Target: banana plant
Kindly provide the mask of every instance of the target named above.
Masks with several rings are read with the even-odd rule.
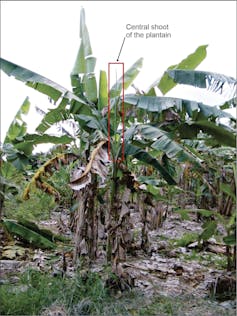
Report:
[[[125,132],[123,141],[120,125],[121,121],[114,119],[119,117],[121,109],[123,105],[120,97],[122,89],[122,77],[108,90],[106,71],[100,71],[99,84],[97,85],[95,70],[96,60],[93,55],[88,31],[85,20],[85,12],[82,8],[80,18],[80,46],[71,75],[72,92],[58,84],[34,72],[1,58],[1,69],[7,74],[23,82],[28,86],[48,96],[55,103],[56,107],[45,114],[41,122],[36,128],[36,133],[31,135],[27,134],[22,138],[19,144],[21,150],[30,149],[41,140],[53,142],[57,140],[46,133],[51,126],[61,121],[74,120],[78,125],[79,150],[84,156],[84,163],[78,161],[78,168],[73,175],[71,185],[78,193],[79,206],[77,210],[80,214],[76,229],[77,247],[80,254],[85,253],[85,247],[93,260],[96,254],[96,234],[93,230],[95,226],[96,198],[98,183],[98,176],[112,182],[109,211],[111,222],[108,231],[108,260],[120,260],[119,250],[120,246],[118,234],[127,213],[120,210],[126,207],[119,202],[119,185],[124,182],[127,159],[135,158],[145,164],[152,166],[169,185],[175,185],[176,181],[173,176],[162,164],[158,158],[161,152],[169,159],[174,159],[179,162],[190,161],[202,167],[198,153],[182,141],[187,138],[195,138],[201,130],[229,146],[234,146],[234,135],[233,131],[216,123],[216,119],[223,116],[235,120],[218,107],[212,108],[194,101],[156,96],[155,87],[159,88],[164,95],[177,84],[169,70],[175,71],[179,69],[192,70],[196,68],[206,56],[206,45],[198,47],[197,50],[178,64],[170,67],[160,80],[151,85],[148,92],[144,95],[136,94],[125,95]],[[124,89],[130,87],[141,69],[143,61],[141,57],[124,73]],[[87,225],[92,230],[92,234],[81,236],[82,228]],[[109,143],[111,146],[110,150],[112,157],[110,164],[106,155]],[[72,142],[73,138],[64,135],[64,143]],[[108,95],[110,95],[112,105],[108,114]],[[120,161],[123,144],[125,161]],[[108,115],[110,115],[110,123],[108,127]],[[108,167],[103,166],[103,159]],[[120,216],[119,212],[123,212],[124,216]],[[110,169],[107,173],[104,169]],[[86,241],[90,241],[85,245]]]
[[[36,128],[36,134],[30,135],[24,132],[19,142],[17,137],[12,137],[11,142],[17,143],[17,146],[21,146],[21,151],[25,150],[26,155],[32,151],[34,145],[43,140],[55,143],[59,140],[45,133],[53,125],[63,120],[73,119],[78,124],[79,128],[80,150],[86,152],[85,159],[88,163],[81,177],[86,178],[86,170],[92,171],[88,166],[92,163],[94,154],[98,148],[97,144],[104,143],[104,140],[108,141],[108,121],[106,113],[108,102],[107,77],[104,71],[100,71],[99,90],[97,94],[97,84],[94,70],[95,68],[96,60],[92,55],[92,51],[88,32],[85,20],[85,14],[82,8],[80,20],[80,36],[81,42],[78,54],[71,75],[72,92],[47,78],[4,59],[1,59],[1,69],[10,76],[14,76],[18,80],[22,81],[28,86],[38,91],[47,95],[55,104],[56,108],[52,109],[45,115],[40,124]],[[58,161],[59,157],[54,157],[38,170],[24,192],[24,199],[29,198],[31,187],[35,185],[58,197],[58,193],[48,184],[42,176],[52,168],[54,168],[55,161]],[[142,59],[139,59],[136,63],[125,72],[124,79],[125,88],[128,88],[138,74],[142,64]],[[111,103],[115,103],[119,101],[119,96],[122,89],[121,79],[111,89],[112,98]],[[78,208],[84,215],[85,209],[90,209],[90,213],[93,213],[95,196],[91,195],[83,199],[90,201],[88,206]],[[93,174],[91,183],[86,182],[89,187],[88,191],[93,190],[97,181]],[[65,135],[61,137],[62,143],[68,143],[72,142],[72,138]],[[89,214],[89,227],[95,226],[91,221],[93,214]],[[70,185],[74,188],[78,179],[74,179]],[[89,256],[93,258],[95,251],[89,250]],[[111,152],[114,154],[116,150],[112,147]],[[111,128],[112,135],[117,134]],[[99,171],[100,177],[102,174],[101,167]],[[111,114],[114,115],[114,111],[111,108]],[[83,242],[83,237],[77,244]],[[88,248],[92,248],[88,242]],[[114,144],[113,139],[110,144]],[[92,168],[94,174],[95,168]],[[7,141],[10,141],[8,136]]]

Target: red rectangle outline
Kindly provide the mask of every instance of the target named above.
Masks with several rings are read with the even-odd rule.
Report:
[[[125,132],[124,121],[125,116],[124,109],[124,63],[120,62],[109,62],[108,65],[108,159],[111,160],[110,157],[110,149],[111,145],[110,134],[110,65],[114,64],[118,64],[122,65],[122,112],[121,110],[122,116],[122,156],[120,161],[124,161],[125,155],[125,151],[124,132]]]

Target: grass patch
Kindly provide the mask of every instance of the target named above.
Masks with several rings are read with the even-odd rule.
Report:
[[[177,311],[177,306],[176,306],[178,301],[176,300],[175,302],[170,298],[163,296],[158,296],[148,305],[140,309],[138,316],[160,315],[174,315],[175,311]],[[179,306],[178,309],[180,307],[180,303],[179,302]]]
[[[40,315],[83,316],[87,315],[96,316],[126,316],[173,315],[183,315],[187,312],[191,312],[193,308],[197,309],[196,315],[200,315],[215,308],[215,315],[224,315],[221,307],[214,305],[210,307],[211,301],[200,300],[191,296],[168,297],[157,294],[151,300],[144,296],[141,291],[135,289],[128,291],[122,293],[118,292],[113,296],[105,287],[98,273],[88,273],[82,276],[76,275],[72,279],[53,276],[31,269],[24,273],[17,284],[3,284],[0,289],[1,304],[0,305],[0,315]]]
[[[30,195],[30,199],[25,201],[21,199],[22,197],[20,193],[15,199],[7,200],[5,202],[4,208],[3,210],[4,214],[7,218],[18,219],[26,219],[34,221],[35,220],[46,220],[50,218],[50,214],[52,209],[56,206],[56,204],[53,197],[36,188],[33,188]]]
[[[0,307],[0,315],[38,315],[48,307],[56,303],[64,306],[67,311],[68,315],[93,314],[99,315],[104,301],[108,295],[99,276],[91,273],[86,277],[75,276],[73,279],[69,279],[58,277],[53,277],[35,270],[29,270],[22,275],[18,284],[5,284],[1,286],[0,291],[1,302]]]
[[[212,253],[205,253],[194,250],[192,250],[192,252],[185,254],[182,255],[182,257],[186,260],[192,261],[196,261],[205,266],[214,266],[218,269],[226,269],[227,267],[227,257],[223,254],[217,254],[219,255]]]
[[[56,279],[52,279],[48,277],[40,272],[34,270],[30,270],[23,274],[18,285],[2,285],[0,289],[1,302],[0,309],[0,315],[35,315],[39,314],[41,309],[45,306],[49,306],[54,300],[56,300],[59,293],[63,288],[63,284]]]
[[[173,311],[177,308],[172,299],[161,296],[155,298],[152,302],[145,297],[141,292],[135,289],[121,293],[119,292],[113,295],[106,289],[99,275],[95,273],[89,273],[82,276],[77,275],[72,279],[68,279],[59,277],[55,277],[32,269],[25,272],[21,277],[19,283],[15,284],[5,284],[1,286],[0,291],[1,302],[0,307],[0,315],[40,315],[41,313],[49,315],[51,310],[57,308],[64,312],[64,314],[73,316],[86,315],[100,316],[117,315],[135,315],[139,316],[152,315],[172,315]]]
[[[65,208],[70,208],[72,203],[73,190],[69,187],[68,183],[70,183],[70,166],[64,167],[66,166],[61,166],[59,170],[54,172],[54,174],[46,181],[51,185],[59,192],[60,196],[60,205],[64,207]]]
[[[185,233],[181,238],[175,241],[175,245],[179,247],[185,247],[191,243],[196,241],[198,240],[198,236],[200,236],[196,233]]]

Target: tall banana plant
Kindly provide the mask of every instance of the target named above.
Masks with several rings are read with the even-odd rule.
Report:
[[[86,166],[79,166],[72,178],[71,187],[78,192],[78,198],[81,202],[78,209],[80,213],[76,230],[80,239],[78,246],[79,253],[84,253],[85,240],[91,240],[87,246],[92,259],[96,254],[95,237],[81,236],[83,225],[95,227],[95,210],[96,206],[95,197],[97,193],[97,175],[112,182],[109,216],[112,224],[108,229],[108,260],[119,260],[118,221],[122,225],[123,217],[119,216],[118,197],[118,173],[126,170],[125,165],[129,156],[153,167],[168,184],[173,185],[177,182],[157,157],[162,153],[169,159],[175,159],[180,162],[190,160],[201,167],[201,161],[196,151],[185,144],[184,139],[195,138],[200,131],[212,136],[218,143],[234,147],[235,135],[231,129],[220,124],[217,119],[225,116],[234,122],[234,118],[221,109],[232,105],[228,102],[220,107],[212,107],[193,101],[182,99],[156,96],[156,86],[164,95],[176,85],[181,79],[174,73],[180,70],[193,71],[202,61],[206,56],[206,46],[201,46],[193,53],[178,64],[170,67],[160,80],[151,85],[147,93],[143,94],[138,93],[125,95],[125,132],[124,136],[125,162],[121,163],[118,158],[121,154],[122,144],[119,120],[110,126],[110,136],[108,132],[108,95],[110,95],[112,107],[110,113],[112,119],[119,116],[122,105],[122,101],[120,97],[122,88],[122,77],[108,90],[106,71],[100,71],[98,86],[95,71],[96,60],[93,55],[88,31],[85,20],[85,12],[82,8],[80,18],[80,46],[71,75],[72,92],[56,83],[34,72],[1,58],[1,69],[7,74],[23,82],[28,86],[48,96],[55,103],[56,107],[48,112],[36,128],[36,133],[32,135],[26,134],[20,141],[21,150],[30,145],[31,150],[39,139],[46,139],[51,136],[46,134],[47,130],[56,123],[70,119],[78,123],[79,130],[78,137],[80,141],[79,149],[81,153],[85,154]],[[124,86],[126,90],[131,85],[141,69],[143,61],[141,57],[124,74]],[[107,141],[111,144],[112,160],[109,164],[106,154]],[[67,136],[63,143],[70,142],[74,139]],[[109,178],[108,169],[104,162],[108,162],[111,178]],[[218,77],[218,80],[226,80],[226,77]],[[90,213],[85,213],[85,209],[90,209]],[[89,186],[89,190],[85,190],[85,185]],[[90,191],[90,196],[84,197]],[[84,219],[87,214],[89,220]],[[202,79],[207,77],[199,75]],[[199,87],[199,82],[194,84]],[[55,141],[51,137],[50,142]],[[231,86],[235,83],[230,81]]]
[[[95,156],[101,155],[102,163],[105,159],[104,151],[102,147],[108,140],[108,128],[107,109],[108,101],[107,78],[105,71],[100,71],[99,86],[99,90],[97,93],[97,84],[94,70],[95,68],[96,60],[92,55],[92,51],[88,32],[85,21],[85,13],[82,8],[80,19],[80,36],[81,42],[78,54],[71,75],[72,92],[45,77],[4,59],[1,59],[1,69],[7,74],[23,82],[28,86],[35,89],[40,92],[45,94],[55,103],[56,108],[52,109],[46,114],[41,122],[36,128],[36,133],[32,135],[26,133],[21,137],[19,146],[29,154],[40,139],[45,139],[49,138],[52,143],[57,140],[47,134],[47,130],[54,124],[64,120],[73,119],[78,123],[79,129],[80,151],[85,154],[85,159],[88,163],[81,172],[74,173],[71,183],[71,187],[79,192],[78,195],[79,204],[78,211],[80,216],[76,226],[78,251],[80,254],[85,253],[83,245],[87,239],[87,252],[92,260],[95,256],[96,250],[94,246],[96,233],[91,237],[81,235],[81,228],[89,225],[88,231],[92,231],[95,226],[94,219],[96,188],[96,172],[103,178],[102,168],[101,164]],[[34,184],[41,188],[44,183],[43,187],[49,188],[48,192],[54,192],[40,175],[44,175],[44,169],[40,168],[24,192],[24,198],[29,198],[30,189]],[[140,59],[124,73],[124,85],[127,89],[136,77],[142,65],[142,59]],[[120,102],[119,97],[122,87],[120,79],[111,89],[113,97],[110,102],[114,103]],[[169,181],[175,182],[156,160],[150,158],[154,165],[161,169]],[[74,139],[65,135],[62,142],[69,143]],[[116,174],[117,170],[116,163],[113,163],[113,179],[116,179]],[[51,161],[47,162],[47,170],[52,167],[57,158],[52,159],[52,166],[50,165]],[[113,139],[118,133],[113,131],[110,143],[114,144]],[[111,148],[113,155],[117,149]],[[86,180],[83,185],[77,183]],[[16,137],[11,141],[16,142],[18,138]],[[36,177],[41,181],[35,181]],[[89,186],[85,192],[85,186]],[[91,177],[89,181],[87,177]]]

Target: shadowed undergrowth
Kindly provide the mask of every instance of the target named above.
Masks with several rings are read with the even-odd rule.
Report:
[[[203,311],[210,311],[210,304],[212,305],[213,313],[207,315],[220,315],[225,311],[225,315],[232,315],[231,311],[225,310],[213,301],[195,298],[190,295],[185,298],[185,306],[183,303],[185,297],[169,297],[157,295],[150,299],[142,295],[141,291],[134,290],[112,294],[104,285],[104,283],[98,273],[89,273],[82,276],[78,274],[74,279],[65,278],[60,276],[54,277],[36,270],[30,269],[23,274],[17,284],[5,284],[1,286],[0,291],[1,302],[0,307],[0,315],[59,315],[63,316],[70,315],[143,315],[190,315],[191,309],[194,316]]]

